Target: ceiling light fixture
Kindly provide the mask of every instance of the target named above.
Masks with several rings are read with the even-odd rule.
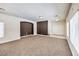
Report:
[[[60,20],[58,16],[59,15],[55,15],[56,22],[57,21],[59,21]]]
[[[4,8],[0,8],[0,11],[5,11],[5,9]]]
[[[44,17],[43,16],[39,16],[39,19],[43,19]]]

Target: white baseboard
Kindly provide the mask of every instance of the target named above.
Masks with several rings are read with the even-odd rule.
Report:
[[[75,48],[72,43],[71,43],[69,39],[67,39],[69,46],[73,56],[78,56],[78,54]]]
[[[52,37],[61,38],[62,39],[66,39],[66,37],[62,35],[60,35],[52,34],[48,36]]]
[[[13,41],[18,40],[21,38],[31,36],[33,35],[25,35],[27,36],[17,37],[19,38],[7,39],[3,39],[0,41],[0,45],[1,44]]]
[[[0,45],[1,44],[13,41],[21,39],[20,38],[20,37],[16,39],[6,40],[6,39],[2,41],[0,41]]]

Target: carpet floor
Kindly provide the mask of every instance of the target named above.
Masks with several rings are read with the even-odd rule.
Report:
[[[3,56],[72,56],[72,54],[68,45],[67,40],[63,39],[62,39],[51,37],[40,35],[34,35],[36,36],[32,35],[27,37],[22,38],[19,40],[14,41],[2,44],[0,44],[0,55]]]

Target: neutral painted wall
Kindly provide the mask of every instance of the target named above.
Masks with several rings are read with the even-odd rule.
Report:
[[[64,21],[49,21],[48,24],[49,28],[48,26],[48,32],[50,35],[55,34],[56,35],[60,35],[65,36],[66,34],[66,29],[65,31],[66,27],[66,22]]]
[[[79,49],[78,49],[79,47],[78,46],[79,46],[79,44],[77,44],[75,45],[75,41],[73,43],[71,42],[72,39],[70,39],[70,31],[69,31],[69,33],[66,34],[66,38],[67,38],[70,47],[70,46],[71,50],[72,51],[73,55],[79,55],[79,53],[78,53]],[[79,4],[75,3],[75,4],[72,4],[71,8],[70,9],[67,19],[66,19],[66,25],[67,25],[67,22],[70,22],[70,21],[73,16],[77,11],[79,11]],[[70,24],[69,24],[69,30],[70,30]],[[79,36],[79,34],[76,35]],[[69,34],[69,36],[67,36]],[[79,23],[78,23],[79,26]],[[65,27],[68,28],[68,27]],[[74,37],[77,38],[77,37]],[[79,41],[79,38],[78,38]],[[78,42],[76,41],[76,42]],[[75,39],[74,39],[75,40]]]
[[[1,13],[0,14],[0,22],[4,22],[4,29],[5,27],[4,32],[4,38],[2,38],[0,39],[0,43],[2,43],[10,41],[16,40],[20,38],[20,21],[25,21],[30,22],[34,24],[34,34],[36,34],[36,32],[35,28],[36,30],[35,26],[35,22],[25,19],[18,17],[8,15]]]
[[[51,21],[49,19],[48,24],[48,34],[51,35],[52,34],[51,31],[52,31],[51,28],[52,28],[51,25]]]
[[[71,6],[71,7],[66,20],[69,21],[76,12],[77,11],[79,11],[79,3],[73,3]]]
[[[66,25],[65,21],[59,21],[57,22],[52,22],[51,25],[52,28],[51,29],[52,31],[51,32],[52,34],[61,35],[65,36],[65,26],[66,28],[65,23]]]
[[[37,24],[38,23],[34,22],[34,35],[37,35]]]

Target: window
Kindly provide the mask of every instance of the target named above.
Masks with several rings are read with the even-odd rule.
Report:
[[[67,32],[67,37],[69,40],[69,22],[67,22],[67,30],[66,28]]]
[[[73,45],[76,49],[78,52],[79,54],[79,12],[76,12],[72,18],[71,17],[70,24],[70,41],[71,41]]]
[[[3,38],[4,36],[4,23],[2,22],[0,22],[0,38]]]

